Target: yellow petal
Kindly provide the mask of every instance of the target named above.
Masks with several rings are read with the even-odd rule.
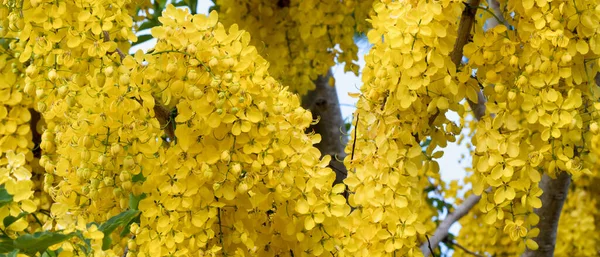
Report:
[[[309,207],[308,203],[305,199],[301,199],[297,201],[296,206],[295,208],[297,212],[301,214],[305,214],[308,213],[309,209]]]

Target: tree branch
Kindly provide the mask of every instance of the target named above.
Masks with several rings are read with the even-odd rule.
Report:
[[[31,115],[31,118],[29,122],[32,136],[32,142],[34,143],[34,147],[32,150],[33,156],[36,158],[40,158],[42,153],[42,151],[40,145],[42,140],[41,135],[42,134],[38,133],[37,126],[41,118],[41,114],[33,109],[31,108],[30,107],[29,111]]]
[[[459,25],[457,39],[454,46],[453,50],[451,54],[451,59],[454,64],[458,67],[460,65],[463,54],[463,48],[469,40],[477,9],[480,3],[480,0],[468,0],[464,9],[462,13],[461,18]]]
[[[166,135],[172,143],[175,138],[174,129],[174,127],[170,123],[175,121],[171,121],[171,111],[161,104],[155,98],[155,104],[153,109],[155,113],[155,117],[159,122],[159,123],[165,132]]]
[[[453,212],[448,214],[446,218],[439,225],[433,235],[430,239],[431,245],[437,246],[441,242],[448,236],[450,227],[457,221],[463,217],[478,203],[482,196],[475,195],[471,195]],[[420,248],[425,257],[429,256],[431,254],[428,248],[427,242],[420,247]]]
[[[539,248],[535,251],[528,249],[523,253],[522,257],[550,257],[554,256],[554,251],[558,226],[559,220],[564,202],[566,200],[571,179],[570,175],[562,170],[555,180],[553,179],[546,174],[543,175],[539,185],[543,192],[541,197],[542,205],[541,209],[536,209],[535,213],[540,217],[540,221],[537,225],[541,232],[534,240],[538,243]]]
[[[103,31],[103,41],[106,42],[110,41],[110,36],[108,31]],[[118,48],[114,51],[117,52],[120,57],[121,61],[122,60],[125,58],[125,54]],[[107,54],[111,54],[115,52],[110,52]]]
[[[459,24],[457,40],[456,41],[453,50],[451,54],[451,59],[454,64],[458,67],[460,66],[463,55],[463,49],[469,40],[474,21],[475,21],[475,15],[477,11],[477,7],[480,5],[480,0],[470,0],[464,5],[466,5],[461,16],[461,19]],[[479,102],[475,103],[467,99],[470,106],[474,113],[475,117],[479,120],[485,113],[485,98],[482,92],[478,92],[478,101]]]
[[[342,183],[347,176],[347,170],[343,163],[337,160],[343,160],[346,156],[344,149],[348,141],[345,131],[345,124],[341,113],[339,101],[335,87],[329,85],[329,79],[333,77],[332,71],[330,69],[327,74],[323,76],[319,76],[315,82],[316,88],[305,95],[302,99],[302,107],[311,111],[314,119],[319,119],[318,123],[310,127],[314,132],[320,134],[322,138],[321,142],[315,145],[323,155],[331,155],[332,157],[329,166],[335,171],[336,175],[335,184]]]
[[[443,241],[447,244],[451,244],[457,247],[466,253],[472,255],[476,257],[485,257],[481,255],[466,248],[455,241],[451,240],[448,238],[447,238]]]
[[[490,9],[491,9],[494,16],[493,20],[492,18],[488,19],[487,24],[486,24],[488,28],[493,28],[498,25],[501,24],[505,25],[508,28],[509,25],[506,20],[505,20],[503,11],[501,10],[499,2],[496,0],[488,0],[488,5]]]
[[[459,67],[463,56],[463,49],[470,37],[477,10],[481,0],[469,0],[465,5],[458,28],[458,36],[451,54],[451,59],[456,66]],[[440,224],[431,238],[431,244],[437,246],[448,235],[451,225],[467,214],[480,200],[482,196],[470,195],[453,213],[449,213],[445,219]],[[476,103],[469,101],[468,102],[477,120],[481,119],[485,113],[485,104],[486,100],[482,92],[478,91],[478,102]],[[428,249],[427,243],[425,243],[420,246],[421,251],[426,257],[432,254]]]

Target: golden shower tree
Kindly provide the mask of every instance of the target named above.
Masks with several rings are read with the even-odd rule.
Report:
[[[600,151],[597,75],[600,63],[600,2],[593,0],[550,1],[542,0],[437,1],[281,0],[215,0],[216,8],[208,16],[195,14],[198,1],[66,0],[4,0],[0,6],[0,167],[0,255],[59,256],[438,256],[442,242],[459,256],[595,256],[599,254],[597,164]],[[363,84],[347,140],[337,98],[330,69],[335,63],[345,63],[346,70],[358,73],[354,36],[364,32],[372,46],[361,74]],[[462,140],[463,128],[469,133],[472,167],[462,184],[471,188],[465,198],[457,194],[459,184],[441,181],[438,161],[448,144]],[[158,40],[150,50],[129,53],[132,45],[153,37]],[[462,229],[458,235],[448,234],[449,227],[460,219]],[[462,117],[458,124],[447,117],[452,111]],[[138,34],[148,28],[151,35]]]

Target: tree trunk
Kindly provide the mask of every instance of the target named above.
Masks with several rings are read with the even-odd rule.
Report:
[[[331,70],[324,76],[319,76],[315,82],[316,88],[305,95],[302,99],[302,107],[311,111],[314,120],[318,119],[318,123],[310,127],[308,131],[313,131],[321,135],[322,141],[315,146],[320,150],[323,155],[331,155],[330,167],[335,171],[336,175],[335,184],[341,183],[347,177],[347,170],[342,162],[346,155],[344,149],[347,143],[348,139],[346,135],[344,120],[343,119],[337,94],[335,87],[329,85],[329,80],[333,75]]]
[[[563,171],[562,170],[556,179],[551,179],[548,175],[544,174],[540,183],[540,188],[544,191],[541,197],[542,205],[541,209],[536,209],[535,212],[540,218],[540,222],[536,225],[540,230],[539,236],[534,239],[538,244],[538,250],[526,250],[522,257],[550,257],[554,256],[554,251],[556,242],[556,238],[559,221],[563,205],[567,197],[569,186],[571,179],[570,175]]]

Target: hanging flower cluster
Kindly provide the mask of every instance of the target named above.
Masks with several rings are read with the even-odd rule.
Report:
[[[369,42],[375,44],[366,59],[360,98],[358,102],[354,120],[356,130],[347,149],[346,165],[351,169],[345,182],[350,191],[349,204],[356,208],[350,217],[360,217],[365,222],[354,225],[352,239],[357,251],[356,256],[368,256],[375,253],[383,255],[394,253],[400,256],[420,255],[419,245],[424,241],[423,234],[436,228],[431,218],[437,215],[437,211],[425,202],[427,193],[424,189],[432,184],[427,178],[439,176],[439,164],[435,161],[444,154],[440,151],[435,151],[438,146],[444,147],[449,142],[454,142],[461,129],[445,116],[450,111],[465,113],[460,101],[464,98],[466,90],[459,84],[455,65],[450,58],[458,29],[457,22],[463,7],[462,1],[427,2],[423,1],[382,1],[374,5],[373,28],[368,34]],[[427,140],[431,141],[425,149],[420,146]]]
[[[465,46],[464,52],[469,61],[463,72],[470,75],[473,69],[476,76],[468,79],[467,83],[480,84],[487,99],[487,115],[478,123],[473,141],[474,146],[472,179],[474,193],[483,195],[482,201],[478,206],[481,213],[476,219],[468,219],[462,223],[465,229],[459,237],[466,247],[481,247],[493,254],[495,250],[484,247],[496,243],[499,252],[520,254],[526,248],[537,249],[537,244],[533,239],[541,232],[535,226],[541,218],[532,211],[543,206],[540,197],[543,193],[538,184],[543,174],[553,177],[560,173],[565,172],[571,175],[576,184],[584,176],[594,176],[597,172],[591,153],[592,136],[599,118],[596,104],[598,92],[594,77],[599,70],[598,57],[600,53],[598,27],[600,12],[597,1],[499,1],[507,25],[499,25],[486,31],[479,29],[475,30],[473,41]],[[568,209],[576,201],[594,202],[586,192],[576,188],[563,213],[567,218],[579,211]],[[494,224],[502,234],[493,229],[486,233],[487,226],[476,229],[479,223]],[[505,234],[518,243],[515,247],[501,248],[513,244],[505,239]],[[559,237],[559,242],[567,243],[568,239]],[[464,233],[484,236],[468,236],[463,237]],[[585,235],[586,231],[580,230],[580,235]]]
[[[283,0],[275,1],[253,0],[214,0],[223,16],[223,23],[228,26],[239,24],[240,28],[249,31],[252,36],[252,44],[256,46],[260,54],[270,62],[269,72],[285,86],[289,86],[291,90],[302,95],[315,87],[314,82],[318,76],[327,74],[328,69],[336,63],[345,63],[345,71],[351,71],[358,75],[357,54],[358,50],[354,40],[356,33],[365,33],[369,26],[366,19],[372,8],[373,0],[347,0],[343,1],[331,0],[322,1],[306,0]]]

